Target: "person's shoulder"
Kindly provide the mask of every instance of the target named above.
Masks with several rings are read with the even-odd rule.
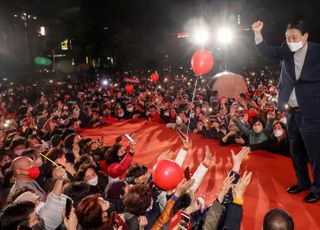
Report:
[[[318,50],[319,49],[320,51],[320,43],[310,42],[308,42],[308,47],[312,49],[317,49]]]

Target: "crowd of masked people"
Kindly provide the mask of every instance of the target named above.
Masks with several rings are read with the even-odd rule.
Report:
[[[1,198],[0,229],[84,229],[129,229],[240,229],[244,194],[253,174],[249,172],[241,172],[241,163],[252,149],[261,149],[280,154],[288,155],[285,113],[276,111],[276,74],[266,70],[264,72],[248,70],[243,74],[250,90],[236,98],[219,97],[207,89],[205,78],[201,79],[193,99],[192,94],[195,78],[187,73],[174,76],[163,77],[156,83],[150,81],[148,76],[141,76],[132,93],[126,93],[126,84],[120,75],[113,79],[95,78],[68,77],[61,81],[43,80],[25,84],[11,83],[1,85],[0,111],[1,115],[0,146],[0,175],[1,183],[0,194]],[[151,174],[152,169],[142,164],[134,164],[135,147],[138,140],[126,139],[121,136],[114,140],[114,145],[108,146],[104,145],[105,136],[95,140],[81,136],[81,129],[102,126],[126,119],[144,119],[165,124],[168,128],[177,129],[182,133],[192,133],[219,140],[221,145],[237,144],[244,146],[238,154],[232,153],[233,167],[220,188],[216,199],[208,207],[201,197],[195,194],[212,163],[212,154],[207,146],[204,160],[190,178],[184,179],[171,191],[164,191],[153,182]],[[264,217],[263,229],[294,229],[293,220],[287,212],[281,209],[272,209]],[[190,143],[188,138],[182,137],[181,148],[174,159],[170,150],[160,154],[158,161],[169,159],[173,160],[182,167],[188,154],[193,154],[189,151]]]

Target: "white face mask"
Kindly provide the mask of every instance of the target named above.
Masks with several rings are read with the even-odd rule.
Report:
[[[128,108],[127,109],[128,112],[133,112],[133,107],[130,107]]]
[[[284,117],[280,119],[280,122],[284,124],[287,124],[287,119],[288,118]]]
[[[165,112],[164,115],[165,116],[169,117],[168,116],[170,115],[169,112]]]
[[[98,177],[97,176],[86,183],[88,183],[88,184],[92,186],[96,186],[98,182]]]
[[[273,133],[275,137],[279,137],[283,134],[283,130],[275,130]]]
[[[119,115],[118,113],[118,117],[122,118],[124,115],[124,113],[120,113]]]
[[[202,109],[203,112],[206,112],[207,110],[206,106],[205,108],[204,106]]]
[[[291,43],[287,42],[287,44],[289,48],[292,52],[296,52],[297,51],[303,47],[302,41],[294,43]]]
[[[36,213],[39,214],[39,212],[45,205],[45,203],[41,201],[36,207],[35,210]]]

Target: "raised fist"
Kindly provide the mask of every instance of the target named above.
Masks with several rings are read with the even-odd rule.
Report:
[[[256,21],[254,24],[253,22],[252,28],[255,34],[261,34],[261,32],[263,28],[264,23],[263,22],[259,20],[260,21]]]

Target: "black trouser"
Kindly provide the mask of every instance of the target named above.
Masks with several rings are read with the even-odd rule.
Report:
[[[316,194],[320,194],[320,119],[314,120],[307,119],[299,112],[295,112],[293,111],[288,113],[287,119],[288,127],[288,133],[290,148],[291,153],[296,174],[299,185],[306,188],[311,185],[311,191]],[[312,184],[308,173],[308,160],[311,164],[314,181]]]

